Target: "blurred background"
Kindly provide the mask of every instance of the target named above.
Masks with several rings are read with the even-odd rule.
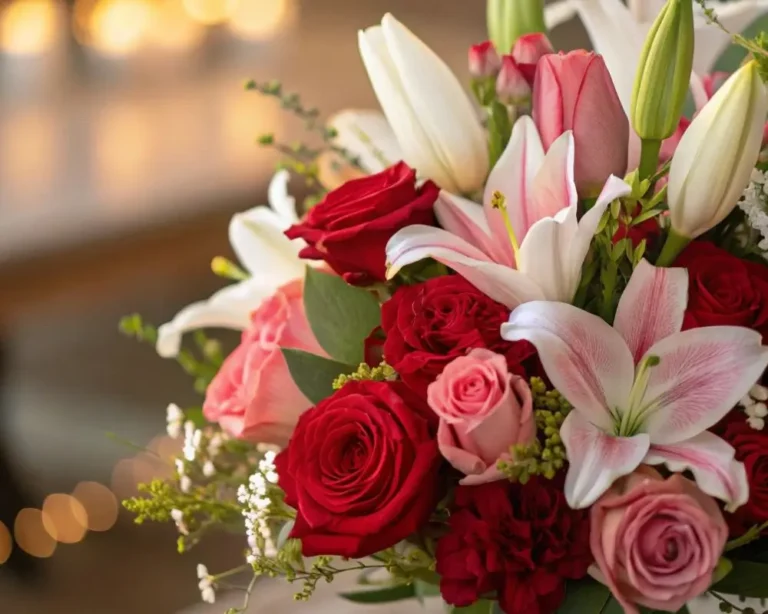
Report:
[[[218,571],[240,564],[241,539],[221,537],[186,555],[177,555],[173,527],[135,527],[117,502],[135,492],[135,484],[167,471],[150,453],[133,449],[110,434],[164,455],[174,443],[165,436],[165,405],[196,403],[191,383],[175,363],[159,359],[151,348],[118,335],[119,316],[139,311],[149,323],[161,324],[187,303],[205,296],[223,283],[209,271],[212,256],[229,254],[226,227],[232,213],[263,203],[276,158],[254,142],[258,134],[271,131],[288,143],[300,136],[302,126],[271,101],[243,90],[245,79],[276,79],[327,115],[344,107],[375,108],[376,104],[357,52],[356,30],[376,23],[387,10],[396,14],[465,78],[467,46],[486,38],[482,0],[1,0],[0,5],[0,613],[167,614],[200,608],[195,567],[199,561]],[[584,45],[588,42],[579,22],[571,22],[552,34],[557,47]],[[254,612],[288,606],[265,595],[252,599]],[[220,605],[199,611],[223,613]]]

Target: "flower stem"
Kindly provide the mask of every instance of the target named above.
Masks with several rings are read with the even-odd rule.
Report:
[[[656,263],[656,267],[670,267],[677,257],[691,241],[691,239],[677,232],[674,228],[670,228],[670,230],[664,245]]]
[[[639,169],[639,176],[640,180],[647,179],[655,174],[658,166],[659,155],[662,144],[660,140],[650,139],[642,139],[641,154]]]

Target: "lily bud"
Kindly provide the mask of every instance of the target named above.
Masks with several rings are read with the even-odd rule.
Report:
[[[749,181],[760,151],[766,115],[768,111],[768,93],[754,60],[742,67],[727,80],[693,120],[683,136],[674,154],[669,175],[668,200],[673,231],[683,238],[694,239],[718,224],[732,211]]]
[[[388,13],[379,25],[358,33],[360,52],[374,90],[402,151],[404,161],[417,170],[420,176],[431,179],[443,189],[456,194],[470,194],[483,186],[489,167],[487,138],[476,110],[457,78],[440,58],[408,29]]]
[[[514,45],[511,55],[518,64],[531,64],[535,65],[542,56],[556,52],[553,47],[546,34],[537,32],[523,35],[518,38]]]
[[[505,104],[520,106],[530,102],[531,94],[531,87],[519,67],[512,55],[504,55],[501,60],[501,67],[496,82],[496,90],[499,100]]]
[[[543,0],[488,0],[487,7],[487,15],[488,29],[491,39],[500,53],[505,54],[510,52],[516,40],[522,35],[537,32],[547,32],[544,17]]]
[[[471,46],[469,50],[468,61],[470,75],[474,78],[479,79],[493,77],[497,75],[501,64],[501,60],[491,40],[485,42]]]
[[[691,0],[667,0],[652,26],[645,42],[636,74],[631,104],[631,119],[634,130],[642,140],[661,141],[671,136],[677,128],[688,92],[693,61],[694,39],[693,7]]]

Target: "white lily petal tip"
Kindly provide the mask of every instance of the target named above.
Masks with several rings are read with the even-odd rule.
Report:
[[[177,356],[180,350],[182,334],[170,322],[159,327],[158,332],[158,338],[156,344],[156,350],[159,356],[163,358],[173,358]]]

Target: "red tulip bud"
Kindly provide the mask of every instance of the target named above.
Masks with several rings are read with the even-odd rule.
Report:
[[[510,55],[504,55],[501,60],[501,67],[496,82],[496,91],[500,100],[506,104],[523,104],[529,101],[531,96],[531,88],[523,73],[514,58]]]
[[[495,76],[499,71],[501,61],[491,40],[471,46],[468,53],[469,70],[472,77],[477,78],[486,78]]]
[[[566,130],[572,130],[575,144],[575,180],[580,197],[596,197],[609,175],[623,176],[627,167],[629,132],[629,123],[602,57],[592,52],[578,50],[565,54],[552,54],[542,57],[538,64],[533,91],[533,117],[546,150]]]
[[[542,56],[554,53],[554,48],[545,34],[541,33],[530,33],[519,37],[516,42],[512,51],[512,55],[518,64],[536,64]]]

